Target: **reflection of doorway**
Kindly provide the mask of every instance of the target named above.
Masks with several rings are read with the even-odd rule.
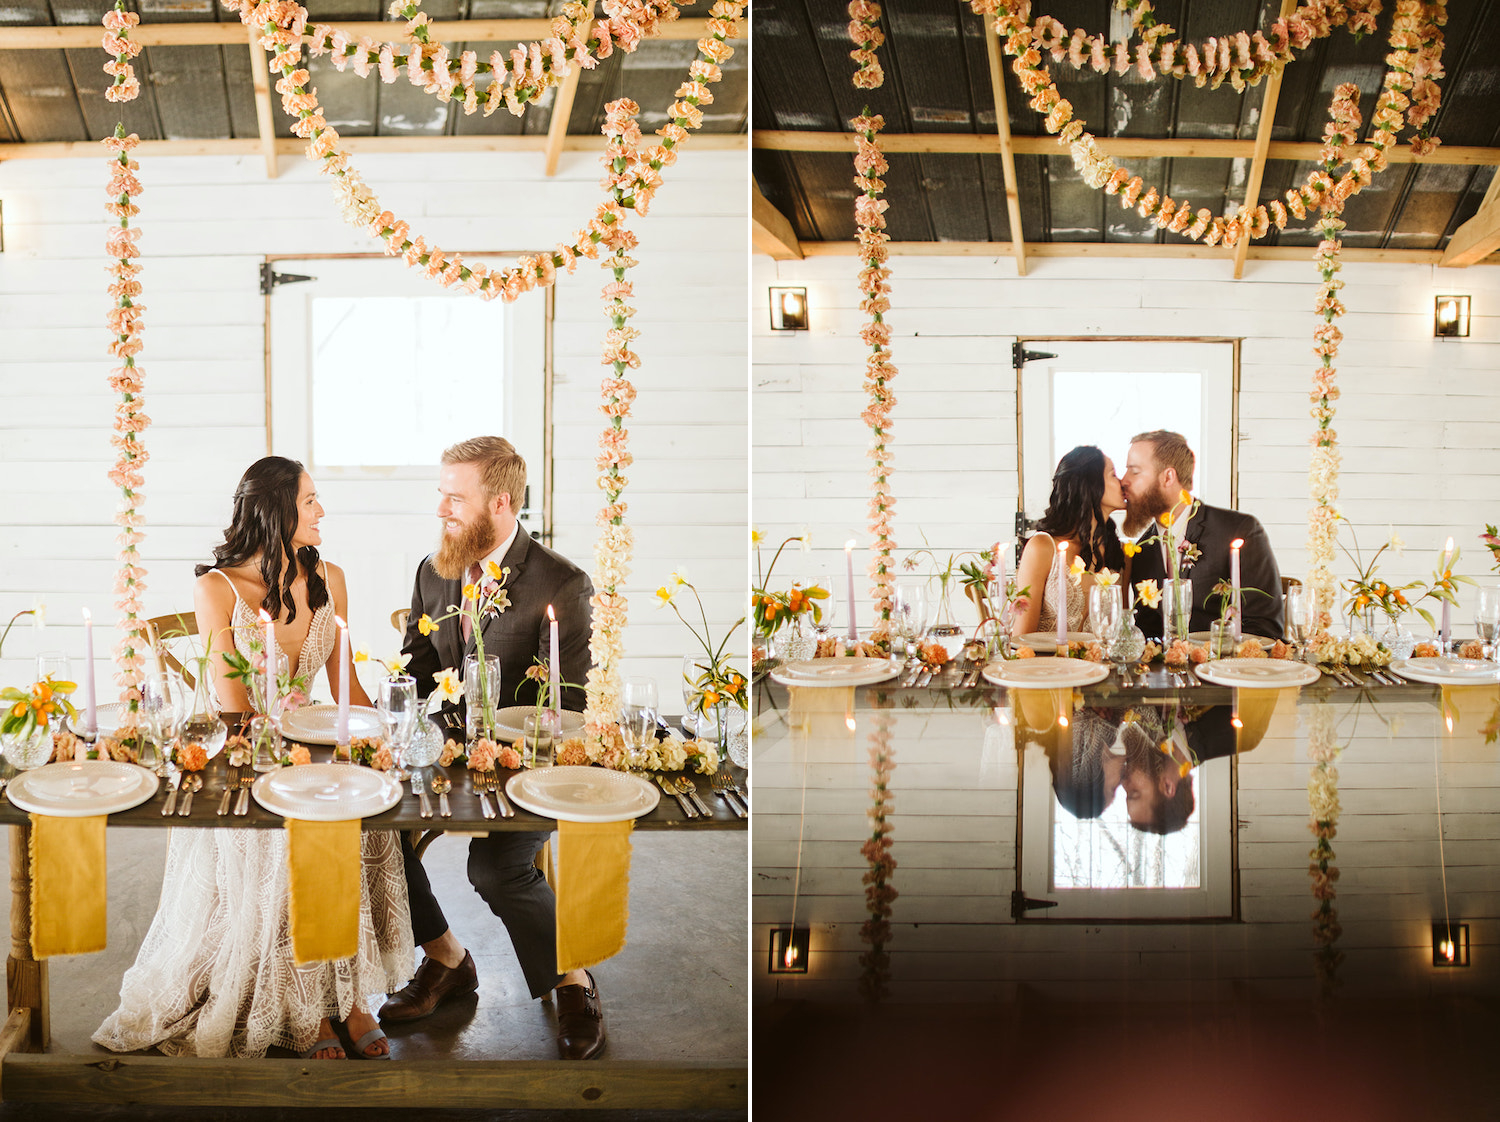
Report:
[[[1027,361],[1018,375],[1018,436],[1023,508],[1032,519],[1040,516],[1048,501],[1052,474],[1060,456],[1079,444],[1099,445],[1122,473],[1131,436],[1160,427],[1182,433],[1198,457],[1194,491],[1211,505],[1233,507],[1236,498],[1235,459],[1238,342],[1171,339],[1025,339],[1024,349],[1049,355]]]
[[[1196,807],[1183,830],[1166,836],[1139,832],[1128,824],[1123,798],[1117,798],[1095,818],[1075,818],[1056,798],[1047,756],[1038,744],[1030,744],[1024,753],[1018,866],[1021,892],[1030,900],[1055,902],[1055,906],[1026,911],[1026,919],[1059,920],[1116,920],[1232,918],[1234,912],[1232,854],[1231,787],[1232,759],[1209,759],[1192,772]]]

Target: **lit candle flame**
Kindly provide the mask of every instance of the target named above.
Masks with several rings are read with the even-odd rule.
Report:
[[[1236,550],[1240,549],[1244,545],[1244,540],[1238,538],[1231,542],[1231,549]]]
[[[556,618],[554,611],[553,606],[549,604],[547,610],[549,620],[555,622]]]
[[[1440,953],[1447,961],[1453,961],[1455,957],[1455,948],[1453,942],[1448,939],[1444,939],[1440,944]]]
[[[797,945],[789,939],[784,955],[784,965],[789,968],[797,961],[798,955]]]
[[[850,732],[856,731],[856,722],[853,716],[848,716],[846,719],[846,726]]]
[[[82,615],[86,623],[87,622],[91,622],[91,612],[89,608],[83,606],[82,611]]]
[[[347,622],[337,615],[334,615],[334,619],[336,626],[342,629],[347,629]]]
[[[850,553],[856,545],[856,541],[852,539],[847,542],[846,543],[845,547],[846,553]]]

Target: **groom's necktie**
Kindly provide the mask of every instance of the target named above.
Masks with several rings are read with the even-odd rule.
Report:
[[[470,566],[467,575],[466,586],[473,586],[477,593],[483,572],[480,563],[476,562]],[[461,630],[464,642],[467,644],[472,635],[472,623],[468,614],[461,616]],[[464,600],[464,606],[466,610],[471,610],[477,601],[466,596]]]

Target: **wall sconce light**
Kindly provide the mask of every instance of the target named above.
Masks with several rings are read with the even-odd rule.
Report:
[[[1465,295],[1440,295],[1435,298],[1434,336],[1438,338],[1461,338],[1468,337],[1470,333],[1470,297]]]
[[[772,974],[806,974],[808,970],[808,956],[810,941],[810,927],[776,927],[771,932],[768,971]]]
[[[801,287],[770,288],[770,306],[771,328],[778,331],[809,330],[809,316],[806,289]]]
[[[1441,968],[1460,967],[1468,967],[1470,963],[1470,948],[1469,925],[1450,921],[1446,923],[1432,923],[1433,965]]]

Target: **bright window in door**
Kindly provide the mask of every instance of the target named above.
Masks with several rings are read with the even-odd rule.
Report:
[[[1182,433],[1193,450],[1203,449],[1202,432],[1203,378],[1196,371],[1060,370],[1054,374],[1053,441],[1059,455],[1079,445],[1096,445],[1113,459],[1117,472],[1122,473],[1131,437],[1143,432],[1161,429]]]

